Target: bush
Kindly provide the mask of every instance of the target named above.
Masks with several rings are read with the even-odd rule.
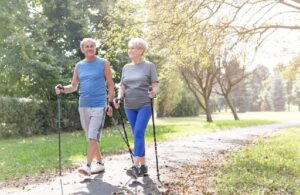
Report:
[[[57,131],[57,105],[56,101],[51,101],[45,102],[26,99],[11,98],[1,97],[0,100],[0,137],[25,136],[29,136],[39,134],[46,134]],[[67,104],[62,102],[62,129],[67,130],[75,130],[80,129],[80,123],[77,122],[79,119],[77,108],[77,103],[73,102]]]
[[[200,112],[200,108],[198,103],[192,93],[186,89],[185,88],[182,92],[182,97],[180,102],[179,103],[172,112],[171,115],[171,116],[178,117],[197,116],[198,116]]]
[[[0,138],[3,138],[20,136],[24,137],[34,135],[54,133],[57,132],[57,126],[58,122],[57,113],[58,108],[57,101],[46,101],[46,102],[27,99],[13,98],[0,97]],[[70,131],[81,130],[80,118],[78,111],[78,101],[61,101],[61,131]],[[113,115],[118,124],[120,121],[119,113],[115,110]],[[107,116],[106,118],[104,127],[112,125],[111,124]],[[123,109],[121,109],[122,117],[125,122],[126,118]]]

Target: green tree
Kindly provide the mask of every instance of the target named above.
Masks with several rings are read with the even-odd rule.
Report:
[[[270,90],[269,97],[271,104],[271,109],[274,111],[285,111],[286,97],[286,93],[282,77],[280,74],[276,73],[275,73],[271,86]]]
[[[261,104],[261,111],[271,111],[271,107],[272,101],[269,94],[270,94],[270,90],[273,79],[271,76],[264,82],[263,81],[263,86],[262,90],[260,94]]]
[[[249,77],[247,80],[247,90],[250,96],[249,106],[249,110],[252,111],[261,111],[262,100],[261,99],[261,93],[263,89],[264,85],[264,82],[268,79],[270,75],[270,71],[269,70],[266,66],[262,65],[258,65],[255,70],[253,74],[249,76]]]
[[[242,82],[252,73],[250,72],[246,72],[246,68],[235,58],[232,59],[227,62],[226,56],[225,55],[224,59],[220,60],[219,64],[220,68],[220,75],[219,73],[216,79],[217,79],[219,85],[216,91],[218,94],[223,96],[233,115],[235,120],[239,120],[235,107],[231,100],[235,100],[235,105],[237,106],[238,99],[242,98],[242,97],[241,93],[237,93],[242,91],[239,88],[239,86],[246,86],[244,85],[246,84]],[[241,110],[245,111],[246,110],[241,108],[245,105],[245,101],[243,101],[241,105],[240,103],[240,112]],[[234,95],[230,93],[235,92],[235,95]]]
[[[184,86],[181,92],[180,98],[181,96],[181,98],[177,105],[176,105],[175,109],[173,109],[170,115],[173,116],[177,117],[192,116],[198,116],[200,112],[200,108],[194,96],[191,92],[186,86]]]
[[[290,111],[290,104],[294,104],[295,102],[298,106],[297,99],[298,97],[296,93],[299,84],[296,82],[298,82],[298,78],[300,67],[300,56],[298,55],[293,58],[282,72],[283,77],[287,93],[287,97],[288,111]]]
[[[245,80],[242,80],[234,89],[231,94],[231,99],[236,110],[241,113],[246,112],[248,109],[249,105],[248,103],[250,98],[249,97],[249,92],[247,89],[247,84]]]
[[[300,111],[300,75],[298,74],[296,78],[295,82],[292,89],[292,99],[293,103],[295,103],[298,107],[298,111]]]
[[[178,115],[180,114],[175,112],[178,111],[177,106],[181,100],[183,92],[182,93],[183,87],[183,83],[180,76],[176,70],[170,65],[164,64],[164,65],[161,69],[159,74],[160,86],[160,92],[157,101],[158,108],[157,112],[157,116],[159,117],[163,117],[173,115]]]
[[[93,0],[77,2],[69,0],[53,0],[47,1],[43,0],[27,1],[21,1],[15,0],[11,1],[1,1],[1,22],[6,23],[8,27],[0,34],[1,38],[0,63],[0,74],[4,77],[0,81],[2,85],[0,94],[18,97],[32,97],[40,99],[49,100],[55,98],[53,91],[53,86],[58,82],[69,82],[75,62],[82,58],[79,48],[79,43],[82,38],[88,36],[93,36],[106,13],[106,1],[101,1]]]
[[[200,15],[193,15],[193,9],[200,5],[195,2],[191,3],[174,0],[169,1],[147,1],[147,7],[149,7],[148,26],[152,41],[156,43],[158,50],[162,56],[168,56],[167,60],[170,61],[166,64],[172,64],[174,68],[179,74],[194,96],[200,106],[206,114],[207,121],[212,122],[212,119],[209,100],[214,85],[216,81],[215,79],[218,72],[216,57],[222,41],[216,34],[216,29],[208,25],[203,25],[198,23],[201,19]]]
[[[140,12],[141,8],[138,4],[134,4],[129,1],[123,0],[118,0],[113,4],[109,5],[107,9],[107,15],[103,18],[103,22],[98,24],[99,30],[96,34],[100,41],[100,53],[111,62],[112,67],[114,70],[114,75],[116,83],[120,82],[120,78],[123,66],[130,61],[127,54],[128,42],[131,38],[135,37],[139,37],[143,38],[147,40],[143,32],[143,28],[142,23],[144,15]],[[145,53],[151,56],[151,49]]]
[[[2,28],[0,34],[0,44],[1,42],[0,53],[1,59],[0,63],[1,87],[1,94],[8,96],[21,96],[25,93],[27,96],[31,94],[28,91],[28,89],[32,84],[32,80],[33,74],[31,66],[33,66],[36,64],[35,60],[30,57],[34,54],[35,47],[35,43],[27,37],[31,34],[28,28],[32,22],[33,24],[33,18],[29,17],[30,13],[28,9],[27,5],[25,1],[18,1],[1,1],[1,8],[0,16],[1,26],[5,26],[7,28]]]

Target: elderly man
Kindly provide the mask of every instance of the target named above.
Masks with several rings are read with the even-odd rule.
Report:
[[[79,111],[81,124],[88,141],[87,158],[87,163],[77,170],[82,174],[87,175],[99,172],[104,171],[105,167],[102,161],[102,156],[99,147],[99,143],[101,136],[102,129],[104,125],[106,111],[110,117],[112,114],[112,107],[111,107],[114,95],[114,85],[110,69],[110,64],[106,59],[97,57],[96,54],[96,43],[94,39],[90,38],[84,38],[80,44],[81,51],[84,55],[85,59],[77,63],[74,70],[71,84],[64,86],[60,85],[60,84],[55,87],[56,94],[65,93],[71,93],[77,90],[78,85],[80,84]],[[107,110],[106,91],[106,82],[108,86],[108,99],[110,103]],[[91,166],[94,158],[98,161],[95,165]]]

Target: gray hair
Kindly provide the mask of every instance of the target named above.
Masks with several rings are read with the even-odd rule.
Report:
[[[83,49],[85,43],[89,41],[93,42],[95,45],[96,47],[96,40],[92,38],[84,38],[80,43],[80,48]]]
[[[144,40],[141,38],[133,38],[128,42],[128,46],[133,45],[133,46],[137,46],[143,49],[144,49],[144,52],[148,47],[148,43]]]

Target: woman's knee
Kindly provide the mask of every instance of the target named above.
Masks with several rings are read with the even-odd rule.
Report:
[[[144,131],[140,130],[141,131],[135,130],[134,133],[134,138],[137,140],[144,140]]]

